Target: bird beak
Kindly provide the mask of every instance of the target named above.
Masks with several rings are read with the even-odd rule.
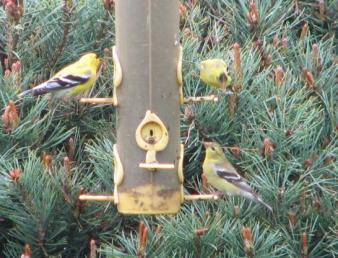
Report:
[[[227,79],[227,86],[230,86],[232,82],[232,79],[228,74]]]

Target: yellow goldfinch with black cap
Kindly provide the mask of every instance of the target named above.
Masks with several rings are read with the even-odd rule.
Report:
[[[210,86],[224,90],[226,89],[226,87],[230,85],[232,80],[228,73],[228,69],[227,65],[224,60],[220,59],[209,59],[201,62],[199,66],[200,72],[200,79],[206,84]]]
[[[206,149],[206,153],[205,158],[203,164],[203,174],[207,180],[208,183],[220,191],[224,192],[229,195],[239,195],[254,201],[263,205],[272,212],[273,211],[270,205],[266,204],[261,198],[249,185],[246,180],[239,175],[236,170],[228,160],[225,156],[221,147],[218,143],[214,142],[203,142]]]
[[[85,92],[91,88],[96,80],[97,75],[101,62],[95,53],[88,53],[83,55],[79,60],[65,67],[58,72],[52,77],[48,80],[36,86],[31,89],[24,91],[17,96],[22,97],[26,95],[31,94],[35,96],[50,93],[57,97],[62,97],[64,96],[71,97],[81,93]]]

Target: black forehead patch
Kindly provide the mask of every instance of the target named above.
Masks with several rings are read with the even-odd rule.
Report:
[[[220,74],[219,77],[219,81],[222,82],[226,82],[227,80],[227,76],[224,72]]]

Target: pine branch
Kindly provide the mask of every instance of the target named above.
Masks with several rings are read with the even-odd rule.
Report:
[[[45,70],[49,71],[50,70],[54,67],[61,55],[65,48],[69,35],[71,27],[71,21],[73,9],[73,0],[63,0],[63,5],[62,9],[63,13],[63,23],[64,23],[63,27],[63,31],[62,38],[58,46],[52,56],[50,62],[47,62],[47,64]]]

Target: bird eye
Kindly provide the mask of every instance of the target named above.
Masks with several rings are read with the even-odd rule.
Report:
[[[213,147],[211,147],[212,151],[215,151],[215,148]]]

